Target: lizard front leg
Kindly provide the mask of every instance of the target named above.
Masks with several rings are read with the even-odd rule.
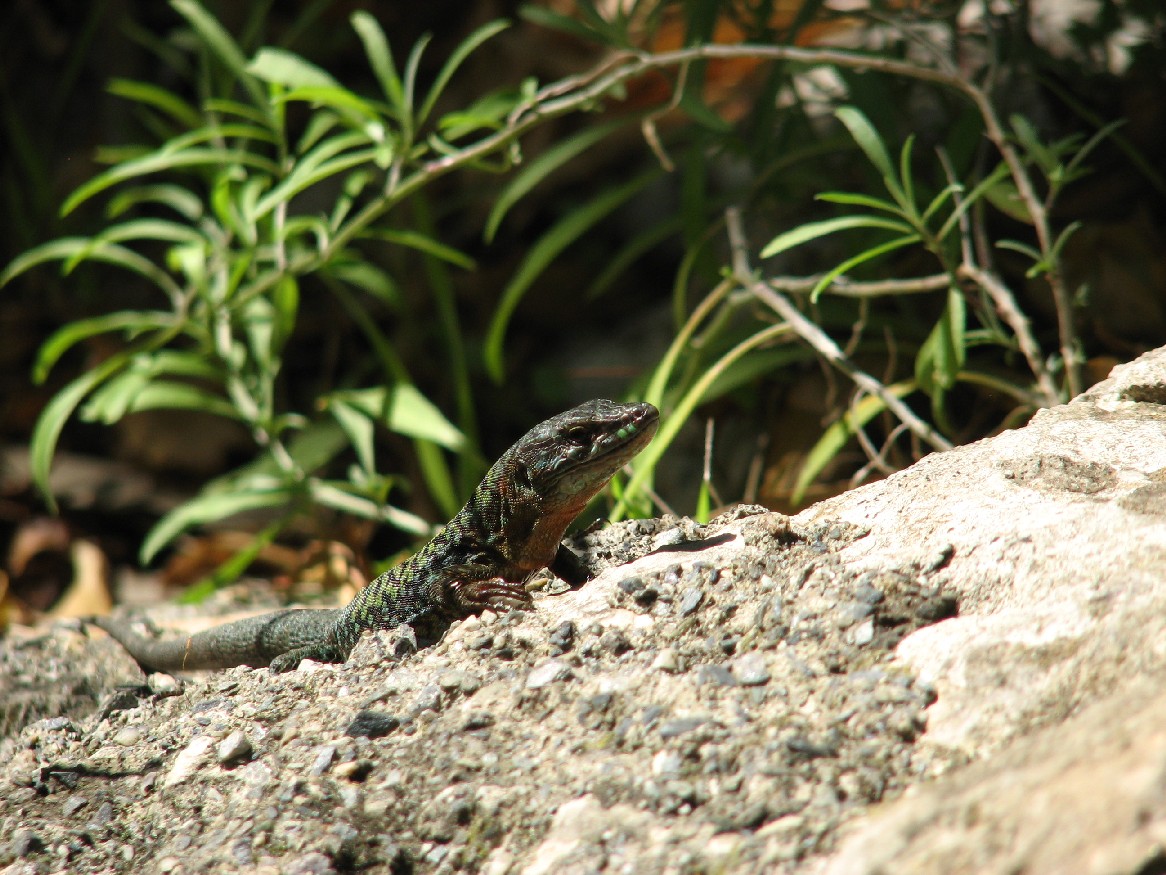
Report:
[[[478,613],[487,609],[516,608],[530,608],[533,604],[533,600],[522,583],[510,582],[501,577],[493,577],[483,580],[448,580],[442,583],[442,602],[450,607],[452,612],[462,616]]]

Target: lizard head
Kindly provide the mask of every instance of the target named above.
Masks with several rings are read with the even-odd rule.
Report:
[[[604,400],[593,400],[551,418],[532,428],[495,463],[467,506],[476,535],[508,559],[512,573],[535,570],[552,562],[566,528],[623,465],[644,448],[657,431],[659,415],[655,407],[647,403],[620,404]]]
[[[530,488],[540,496],[552,498],[580,507],[598,493],[616,472],[642,450],[656,433],[660,415],[654,406],[645,402],[622,404],[597,398],[557,415],[534,427],[515,446],[517,458],[524,460]]]

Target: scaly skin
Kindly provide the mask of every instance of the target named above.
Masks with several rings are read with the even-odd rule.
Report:
[[[658,424],[658,411],[648,403],[621,404],[595,399],[536,425],[496,461],[470,499],[442,531],[410,559],[375,579],[344,608],[333,610],[285,610],[216,627],[184,639],[158,640],[139,635],[125,619],[100,618],[93,621],[120,642],[141,665],[157,670],[216,669],[238,665],[269,666],[273,672],[289,671],[305,658],[329,662],[344,661],[365,630],[389,630],[406,623],[414,628],[419,644],[435,641],[453,621],[488,608],[528,607],[532,602],[523,584],[531,574],[555,562],[565,530],[612,476],[652,439]]]

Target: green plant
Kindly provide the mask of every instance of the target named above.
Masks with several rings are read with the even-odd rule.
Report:
[[[663,407],[668,417],[628,481],[615,483],[616,516],[647,511],[654,467],[701,402],[739,392],[790,367],[821,360],[854,383],[850,409],[828,428],[804,466],[798,492],[854,437],[862,441],[872,468],[891,469],[886,453],[902,433],[938,449],[952,445],[948,396],[958,387],[982,386],[1014,399],[1020,414],[1078,391],[1081,350],[1060,258],[1073,227],[1054,233],[1049,208],[1101,137],[1048,144],[1020,117],[1004,129],[988,69],[978,81],[939,55],[929,64],[884,54],[786,45],[827,10],[810,0],[786,26],[774,28],[759,9],[755,21],[740,22],[746,42],[715,43],[722,4],[708,0],[683,5],[681,49],[653,51],[642,47],[666,18],[665,4],[640,0],[609,19],[584,0],[575,19],[532,7],[524,16],[604,45],[615,53],[579,75],[487,93],[469,106],[437,116],[438,98],[466,58],[505,25],[492,23],[470,35],[421,90],[422,40],[399,69],[375,20],[360,12],[352,20],[382,93],[373,100],[345,88],[330,73],[283,49],[263,48],[250,57],[194,0],[171,0],[200,41],[204,98],[195,106],[154,85],[120,81],[113,88],[150,111],[165,144],[122,152],[114,166],[73,193],[65,210],[107,193],[110,224],[97,235],[53,241],[16,258],[0,277],[0,284],[45,261],[110,263],[134,273],[162,293],[164,307],[108,314],[68,325],[44,345],[36,372],[40,380],[75,344],[98,333],[120,332],[127,346],[62,389],[43,414],[33,441],[36,478],[43,488],[60,429],[74,412],[103,423],[151,406],[189,407],[244,422],[261,453],[257,461],[209,485],[201,496],[161,521],[143,548],[147,557],[185,527],[249,507],[323,504],[421,533],[426,522],[385,503],[395,481],[376,472],[374,432],[384,426],[411,436],[430,492],[447,512],[472,483],[480,462],[473,447],[472,354],[464,341],[447,269],[473,269],[472,259],[438,239],[425,197],[434,181],[460,168],[500,172],[522,164],[521,137],[557,118],[595,112],[644,77],[666,75],[671,99],[630,113],[598,116],[527,163],[497,194],[482,236],[490,242],[517,202],[539,192],[554,174],[618,131],[639,124],[649,160],[592,191],[534,238],[491,313],[482,358],[495,381],[505,375],[511,317],[550,264],[650,187],[674,178],[678,208],[630,237],[588,284],[598,296],[660,241],[679,240],[684,252],[672,283],[675,340],[636,394]],[[399,307],[395,278],[361,249],[370,239],[422,257],[457,404],[456,427],[428,402],[373,314],[373,307]],[[277,387],[306,288],[331,296],[363,334],[376,365],[342,388],[328,390],[307,413],[286,408]],[[1026,225],[1000,244],[1026,256],[1051,293],[1057,320],[1052,356],[990,257],[988,214],[994,210]],[[924,172],[886,110],[906,88],[931,89],[953,121],[951,135]],[[871,186],[822,196],[849,213],[824,219],[778,218],[793,229],[773,236],[772,204],[802,196],[835,174],[855,143],[874,173]],[[851,252],[811,277],[764,276],[753,267],[746,225],[771,227],[762,257],[776,258],[845,233]],[[704,102],[711,62],[759,62],[753,112],[734,124]],[[797,97],[795,76],[808,69],[833,71],[851,103],[824,134],[820,111]],[[894,272],[908,257],[937,263],[938,272],[867,280],[875,269]],[[357,459],[343,480],[322,473],[344,451]],[[855,352],[889,362],[880,380],[856,363]],[[718,163],[749,170],[729,185],[709,169]],[[863,431],[876,418],[888,421],[881,450]],[[912,395],[928,398],[929,420],[906,402]],[[698,502],[708,513],[712,485],[707,475]],[[463,464],[455,477],[443,451],[454,450]],[[302,124],[288,123],[293,104],[307,109]],[[907,375],[894,370],[904,351],[914,364]],[[731,264],[716,247],[727,238]],[[262,536],[275,537],[283,517]]]
[[[287,50],[263,47],[249,60],[240,46],[195,0],[172,0],[200,43],[202,102],[197,106],[154,84],[117,79],[110,89],[137,104],[166,139],[160,147],[130,147],[112,151],[117,163],[76,190],[61,208],[65,215],[95,197],[108,195],[108,224],[93,236],[64,238],[33,248],[6,266],[0,285],[46,261],[59,261],[66,275],[85,262],[114,265],[147,282],[162,301],[155,309],[124,310],[72,322],[51,336],[40,351],[34,375],[41,382],[69,349],[95,335],[117,333],[126,339],[124,347],[59,390],[40,418],[32,440],[34,478],[48,498],[48,471],[61,430],[76,410],[84,420],[111,424],[130,413],[155,408],[196,409],[242,422],[261,453],[256,461],[207,485],[200,495],[161,519],[141,547],[146,561],[184,528],[263,506],[285,510],[256,541],[253,554],[309,502],[379,520],[417,535],[428,533],[429,523],[386,501],[395,479],[377,472],[373,431],[383,427],[415,439],[431,491],[445,510],[455,509],[459,497],[439,448],[474,457],[472,444],[415,386],[369,308],[399,306],[393,277],[360,250],[362,241],[382,241],[465,270],[473,260],[421,231],[382,221],[386,213],[445,171],[439,166],[458,139],[493,130],[517,97],[489,96],[478,105],[435,119],[436,101],[469,54],[505,26],[497,22],[478,29],[453,52],[426,92],[417,83],[423,40],[399,70],[376,20],[361,11],[351,17],[383,94],[375,100],[356,95],[319,68]],[[331,390],[316,400],[313,414],[288,409],[280,402],[280,380],[289,341],[295,331],[305,284],[332,295],[366,338],[376,360],[375,387]],[[453,368],[450,379],[464,392],[468,375],[454,310],[440,307]],[[356,456],[345,480],[327,476],[329,464],[347,449]],[[302,195],[318,191],[333,200],[323,213]],[[291,123],[291,107],[306,104],[307,120]],[[242,556],[224,572],[235,573],[251,556]]]

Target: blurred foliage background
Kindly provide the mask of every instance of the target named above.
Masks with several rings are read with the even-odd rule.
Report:
[[[303,545],[345,544],[357,566],[408,549],[454,512],[491,460],[533,422],[589,397],[647,398],[662,407],[666,426],[606,508],[615,517],[671,510],[704,516],[741,499],[785,510],[900,468],[929,452],[1022,424],[1038,408],[1068,399],[1119,363],[1166,341],[1164,11],[1156,0],[981,2],[827,0],[487,3],[96,1],[91,3],[14,1],[0,10],[0,280],[0,400],[5,447],[0,519],[22,605],[48,606],[76,534],[96,535],[114,562],[165,559],[171,580],[224,582],[258,561],[294,577],[316,559]],[[44,521],[51,503],[62,508],[64,524]]]

